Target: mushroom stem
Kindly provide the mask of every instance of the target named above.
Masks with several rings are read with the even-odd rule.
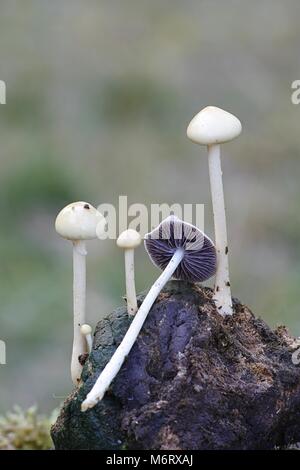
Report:
[[[86,287],[86,257],[87,253],[84,240],[80,240],[73,242],[73,298],[74,320],[74,329],[73,344],[71,364],[71,375],[74,385],[78,385],[82,371],[82,367],[79,361],[78,357],[86,352],[86,342],[84,337],[81,332],[81,327],[85,322]]]
[[[140,307],[123,339],[108,363],[103,370],[97,380],[92,389],[88,394],[81,406],[81,411],[85,411],[90,408],[93,408],[103,397],[106,391],[119,371],[125,359],[129,353],[137,338],[146,319],[149,312],[157,297],[165,285],[169,280],[184,257],[184,248],[178,248],[163,272],[155,282],[149,291]]]
[[[125,261],[125,266],[126,288],[127,310],[130,316],[134,316],[138,309],[137,304],[135,284],[134,258],[134,248],[125,249],[125,255],[124,253]]]
[[[217,267],[214,292],[214,300],[220,314],[224,315],[232,315],[232,302],[229,275],[228,254],[228,249],[226,223],[224,196],[220,155],[220,144],[213,144],[208,146],[209,173],[213,208],[215,233],[215,243],[217,255]]]
[[[81,330],[81,334],[85,337],[87,349],[89,354],[91,353],[92,349],[92,345],[93,341],[92,336],[92,330],[91,326],[87,324],[83,324],[80,329]]]
[[[89,335],[86,335],[86,341],[89,355],[91,353],[92,349],[92,338],[91,334],[87,334]]]

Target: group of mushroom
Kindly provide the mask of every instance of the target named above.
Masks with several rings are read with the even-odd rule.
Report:
[[[214,220],[215,243],[196,227],[172,215],[163,220],[158,227],[144,237],[145,248],[152,262],[164,271],[154,283],[138,308],[135,284],[134,251],[142,242],[139,232],[130,228],[121,233],[117,241],[118,247],[124,249],[127,311],[132,320],[125,336],[81,405],[82,412],[94,407],[102,398],[120,369],[136,340],[151,308],[166,283],[172,278],[193,282],[202,282],[215,275],[214,293],[213,298],[218,312],[224,316],[233,314],[228,263],[228,249],[224,197],[220,156],[220,144],[232,140],[240,134],[242,127],[240,121],[233,115],[217,107],[209,106],[200,111],[191,121],[187,130],[188,138],[198,144],[206,145],[208,150],[209,172]],[[58,214],[55,224],[56,231],[64,238],[70,240],[73,245],[73,294],[74,334],[71,364],[71,375],[73,383],[77,386],[80,382],[83,356],[91,352],[92,346],[92,328],[86,321],[86,240],[101,238],[106,228],[106,218],[91,204],[79,201],[68,205]]]

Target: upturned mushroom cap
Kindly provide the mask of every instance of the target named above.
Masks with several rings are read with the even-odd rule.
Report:
[[[73,241],[93,239],[97,237],[96,229],[105,221],[104,216],[95,208],[91,204],[80,201],[69,204],[61,210],[56,219],[55,224],[55,228],[58,234],[65,238]]]
[[[121,233],[117,240],[117,246],[124,249],[129,248],[134,248],[138,247],[141,243],[141,237],[139,233],[136,230],[132,229],[127,229]]]
[[[221,144],[233,140],[241,133],[242,127],[241,123],[238,118],[228,112],[213,106],[208,106],[199,112],[191,121],[187,129],[187,135],[189,139],[196,143],[204,145]]]
[[[150,233],[145,235],[145,247],[153,263],[161,269],[165,269],[177,249],[181,247],[184,251],[184,257],[174,273],[173,278],[193,282],[202,282],[208,279],[216,273],[216,251],[213,242],[201,231],[196,227],[179,219],[175,216],[169,216],[155,229]]]

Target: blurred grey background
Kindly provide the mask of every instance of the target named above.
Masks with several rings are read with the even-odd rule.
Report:
[[[291,82],[300,78],[300,4],[298,0],[254,0],[250,2],[235,0],[173,0],[89,1],[35,0],[19,1],[1,2],[0,27],[0,79],[7,83],[7,104],[0,107],[0,199],[1,213],[0,236],[0,338],[7,342],[7,366],[0,366],[0,413],[17,403],[26,406],[36,402],[44,412],[56,407],[72,387],[69,370],[72,335],[72,273],[71,244],[59,238],[54,231],[54,217],[64,205],[75,200],[86,200],[95,205],[105,202],[116,204],[120,195],[127,194],[129,203],[205,203],[205,232],[213,237],[213,231],[206,151],[188,141],[185,134],[187,125],[194,114],[207,105],[213,104],[232,112],[242,120],[244,130],[240,138],[223,147],[223,167],[230,247],[230,262],[233,293],[273,326],[285,323],[295,335],[300,335],[299,296],[300,188],[299,184],[300,106],[291,104]],[[112,241],[89,243],[88,272],[88,317],[91,324],[121,303],[124,291],[123,256]],[[158,274],[141,246],[136,255],[137,290],[147,289]]]

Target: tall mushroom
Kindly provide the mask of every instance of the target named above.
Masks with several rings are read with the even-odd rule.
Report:
[[[220,144],[233,140],[241,133],[242,127],[240,121],[233,115],[217,107],[209,106],[198,113],[191,121],[187,129],[187,137],[197,144],[207,145],[208,150],[209,170],[210,182],[214,217],[215,235],[215,242],[217,254],[217,268],[214,293],[214,301],[220,313],[224,315],[232,315],[232,303],[229,274],[228,257],[228,248],[226,222],[223,185],[220,155]]]
[[[151,287],[123,339],[110,360],[101,373],[92,389],[88,394],[81,406],[81,410],[84,411],[95,406],[103,397],[106,391],[117,374],[135,342],[147,316],[158,295],[171,277],[192,282],[201,282],[214,275],[216,268],[216,255],[213,243],[206,235],[193,225],[186,223],[174,216],[166,218],[155,230],[145,236],[145,248],[154,264],[163,269],[163,272]]]
[[[85,316],[86,292],[86,257],[87,253],[86,249],[85,240],[93,239],[97,237],[96,230],[101,224],[104,228],[104,218],[102,214],[90,204],[82,201],[72,203],[65,207],[58,215],[55,222],[55,229],[60,236],[73,242],[73,303],[74,325],[74,332],[71,365],[71,375],[74,386],[79,384],[82,368],[78,357],[86,352],[86,341],[80,330],[81,326],[86,323]]]
[[[125,263],[125,272],[126,290],[127,310],[129,315],[134,315],[137,311],[137,304],[135,284],[134,257],[134,249],[141,244],[141,238],[139,233],[135,230],[131,229],[127,229],[121,233],[117,240],[117,246],[124,249]]]

